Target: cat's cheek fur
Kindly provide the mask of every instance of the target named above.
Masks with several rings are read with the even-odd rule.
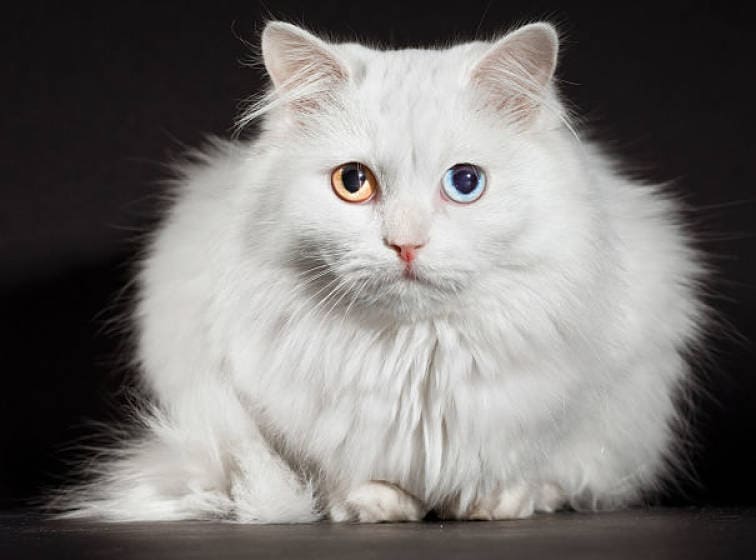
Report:
[[[118,520],[221,518],[253,523],[308,522],[328,516],[337,521],[417,520],[431,508],[460,520],[516,518],[564,507],[595,510],[637,503],[675,469],[677,394],[691,379],[683,355],[700,336],[705,313],[697,289],[705,270],[679,222],[677,206],[658,189],[623,178],[591,143],[579,143],[561,123],[564,111],[547,80],[553,72],[556,34],[545,23],[527,28],[513,44],[475,42],[445,50],[374,51],[354,44],[329,45],[290,25],[273,23],[265,34],[266,61],[277,89],[269,100],[261,135],[253,142],[218,143],[184,168],[173,203],[142,264],[134,318],[138,364],[149,399],[137,435],[118,441],[110,456],[94,464],[92,482],[63,493],[55,503],[69,515]],[[365,159],[382,182],[373,206],[344,204],[330,191],[328,169],[353,158]],[[468,207],[439,205],[439,179],[455,163],[483,164],[489,177],[488,193]],[[402,227],[401,212],[431,232],[415,263],[428,285],[401,276],[401,265],[382,239],[388,229]],[[515,75],[512,85],[499,80],[530,67],[534,78]],[[305,68],[307,82],[297,87],[297,68]],[[514,90],[516,104],[495,96]],[[526,64],[512,64],[511,53],[526,57]],[[471,83],[468,68],[478,68]]]

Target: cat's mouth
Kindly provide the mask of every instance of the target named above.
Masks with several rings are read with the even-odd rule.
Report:
[[[340,259],[333,262],[329,255],[321,255],[316,252],[305,254],[299,252],[295,261],[307,279],[300,284],[314,301],[324,300],[320,307],[343,305],[352,309],[363,307],[368,310],[383,313],[389,311],[393,314],[417,316],[435,312],[442,305],[449,305],[453,300],[453,295],[459,293],[465,281],[461,274],[439,269],[418,259],[410,263],[382,261],[371,263],[356,260]]]
[[[406,263],[401,269],[398,275],[398,279],[402,284],[419,285],[424,285],[430,287],[435,286],[435,283],[423,271],[417,264],[411,263]]]
[[[458,287],[449,279],[432,274],[420,267],[414,267],[410,268],[405,268],[396,275],[395,279],[393,292],[405,296],[409,296],[415,298],[435,300],[439,297],[445,299],[454,293],[458,291]]]
[[[409,264],[403,268],[401,276],[404,280],[411,281],[421,281],[421,280],[416,271],[416,268]]]

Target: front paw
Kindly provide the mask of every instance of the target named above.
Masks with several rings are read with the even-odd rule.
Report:
[[[365,523],[415,521],[422,520],[426,513],[426,509],[419,500],[396,485],[385,481],[369,481],[349,491],[345,499],[336,501],[329,509],[329,514],[332,521],[339,522],[353,521]]]
[[[557,485],[548,483],[536,486],[525,483],[509,486],[505,489],[479,499],[460,517],[464,519],[477,520],[496,520],[519,519],[530,517],[534,512],[553,512],[564,505],[565,499],[562,489]]]

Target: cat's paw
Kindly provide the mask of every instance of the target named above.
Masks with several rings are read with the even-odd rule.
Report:
[[[391,483],[383,481],[369,481],[351,490],[347,495],[345,499],[334,504],[330,508],[329,514],[332,521],[339,522],[353,521],[364,523],[419,521],[425,516],[426,510],[420,500]]]
[[[510,486],[505,489],[477,500],[472,507],[461,517],[472,520],[496,520],[519,519],[530,517],[536,512],[552,512],[563,506],[565,499],[562,489],[555,484],[547,483],[537,486],[524,483]]]

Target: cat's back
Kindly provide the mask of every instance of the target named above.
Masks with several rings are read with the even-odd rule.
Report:
[[[625,343],[628,348],[634,348],[638,345],[684,347],[690,346],[700,333],[707,312],[700,295],[709,273],[703,256],[698,248],[691,228],[686,225],[682,202],[666,187],[628,178],[616,169],[615,163],[593,144],[585,144],[589,165],[601,199],[601,204],[618,268],[621,272],[617,280],[622,295],[616,303],[621,312]]]
[[[221,299],[224,292],[223,286],[235,264],[241,262],[243,247],[239,242],[248,213],[241,210],[251,193],[243,188],[245,181],[245,164],[253,154],[241,144],[212,139],[204,149],[192,152],[184,162],[176,165],[177,178],[173,180],[169,204],[161,224],[151,236],[138,275],[138,296],[133,320],[137,338],[138,359],[147,382],[158,395],[171,395],[187,386],[187,380],[211,367],[221,351],[216,325],[223,313]],[[181,360],[171,359],[177,355],[182,356]]]

